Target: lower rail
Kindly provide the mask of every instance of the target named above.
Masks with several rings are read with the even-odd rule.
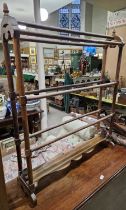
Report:
[[[31,138],[38,135],[46,132],[59,127],[66,124],[74,121],[80,119],[84,117],[98,113],[100,113],[101,109],[98,110],[94,111],[93,111],[89,113],[81,115],[82,116],[74,117],[73,119],[69,120],[66,121],[57,125],[53,126],[50,127],[44,130],[41,130],[29,135],[30,139]]]
[[[43,94],[41,95],[31,96],[27,96],[27,100],[33,100],[46,98],[62,94],[67,94],[68,93],[75,92],[79,91],[92,89],[97,88],[103,87],[103,88],[107,87],[111,87],[112,86],[117,85],[117,82],[111,82],[109,83],[108,83],[96,85],[85,87],[78,88],[70,90],[56,92],[44,95]]]
[[[114,113],[111,114],[100,119],[95,122],[89,124],[85,126],[83,126],[79,128],[74,130],[75,131],[70,132],[67,134],[63,135],[60,137],[58,137],[50,141],[47,141],[41,144],[41,145],[34,148],[29,151],[33,152],[36,151],[42,148],[58,141],[69,136],[73,134],[89,127],[97,124],[98,123],[103,121],[109,118],[113,117]]]

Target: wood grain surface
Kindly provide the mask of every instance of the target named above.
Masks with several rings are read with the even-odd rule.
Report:
[[[8,210],[8,204],[6,191],[5,182],[3,170],[3,166],[1,152],[1,147],[0,149],[0,210]]]
[[[74,148],[70,151],[63,154],[60,154],[48,162],[43,165],[40,166],[33,170],[34,183],[35,182],[37,182],[42,178],[49,174],[51,174],[55,172],[61,171],[61,170],[66,168],[70,166],[72,162],[77,161],[83,158],[83,154],[85,154],[92,150],[94,150],[100,143],[105,142],[106,139],[102,137],[99,135],[97,135],[97,136],[91,139],[86,142],[84,141],[79,144]]]
[[[109,147],[105,148],[97,153],[89,159],[70,171],[63,177],[44,188],[37,194],[38,205],[33,210],[71,210],[73,209],[82,202],[87,200],[94,192],[107,183],[109,179],[113,177],[118,172],[122,170],[122,168],[126,166],[126,156],[125,158],[126,150],[124,147],[116,146],[112,148]],[[20,210],[32,210],[27,199],[22,192],[15,179],[14,181],[7,184],[8,199],[11,207],[11,209]],[[100,178],[103,174],[104,178],[102,181]]]

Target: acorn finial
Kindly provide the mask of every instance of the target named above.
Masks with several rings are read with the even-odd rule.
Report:
[[[4,15],[7,15],[9,12],[8,7],[6,3],[3,3],[3,9]]]

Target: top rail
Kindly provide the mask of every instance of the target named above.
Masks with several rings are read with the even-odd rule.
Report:
[[[100,113],[101,111],[99,108],[98,110],[87,113],[77,117],[75,117],[69,120],[66,120],[66,121],[59,124],[55,125],[43,130],[40,130],[36,132],[29,135],[30,139],[31,138],[38,135],[46,132],[54,129],[67,124],[76,120],[83,118],[87,116],[97,114],[95,113]]]
[[[103,44],[87,43],[73,42],[68,42],[64,41],[64,42],[62,41],[48,40],[47,39],[29,38],[21,36],[20,39],[21,41],[30,42],[42,43],[47,44],[56,44],[60,45],[77,46],[79,47],[84,46],[99,47],[104,47],[107,45]]]
[[[25,30],[15,29],[15,32],[17,32],[21,34],[22,35],[26,35],[32,37],[32,36],[34,37],[38,37],[47,38],[52,40],[53,39],[63,40],[76,42],[77,40],[77,42],[92,43],[102,44],[115,45],[124,45],[124,43],[120,41],[121,42],[117,41],[113,41],[101,40],[90,39],[80,38],[75,37],[67,36],[52,34],[47,34],[40,32],[42,33],[38,32]]]
[[[114,38],[114,36],[105,35],[103,34],[99,34],[87,32],[77,31],[76,30],[74,31],[69,29],[59,28],[61,27],[47,26],[38,24],[26,22],[20,21],[18,21],[18,24],[21,25],[25,25],[25,26],[37,29],[47,30],[51,31],[60,32],[68,33],[78,35],[83,35],[93,37],[103,38],[111,40],[115,39]]]
[[[30,149],[31,153],[32,152],[36,151],[42,148],[58,141],[71,135],[78,132],[91,126],[93,126],[99,123],[100,122],[102,122],[107,119],[110,118],[115,114],[113,113],[111,114],[106,116],[100,119],[95,122],[89,124],[85,126],[83,126],[79,128],[78,128],[73,131],[61,136],[56,138],[52,140],[47,141],[43,143],[39,146],[37,146],[34,148]]]

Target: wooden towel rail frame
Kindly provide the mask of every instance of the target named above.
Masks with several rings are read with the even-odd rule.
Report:
[[[31,157],[33,152],[38,150],[61,139],[71,135],[81,130],[93,125],[97,124],[98,128],[101,121],[109,118],[111,119],[110,134],[112,133],[113,121],[115,113],[115,104],[118,88],[120,67],[121,63],[122,54],[124,43],[121,37],[117,36],[114,32],[112,36],[91,33],[87,32],[83,32],[73,31],[68,29],[64,29],[56,27],[46,26],[30,23],[18,21],[13,17],[9,15],[7,4],[4,3],[3,8],[4,15],[1,26],[2,41],[8,82],[9,91],[9,95],[11,100],[13,120],[14,124],[15,136],[15,142],[17,155],[18,169],[18,179],[22,187],[29,197],[34,206],[37,202],[35,191],[35,183],[36,179],[39,183],[40,178],[45,174],[51,173],[65,166],[65,163],[67,163],[74,159],[74,160],[82,154],[92,148],[93,148],[101,142],[107,140],[100,137],[95,138],[80,147],[79,147],[65,157],[60,158],[60,163],[57,159],[51,163],[45,168],[46,172],[43,172],[43,167],[36,172],[37,168],[33,174]],[[102,66],[101,79],[97,81],[81,84],[63,86],[60,87],[48,88],[40,90],[30,91],[25,93],[22,68],[21,65],[20,41],[26,41],[42,43],[59,44],[63,45],[86,46],[94,46],[103,48],[103,62]],[[62,94],[69,93],[81,90],[88,90],[95,88],[100,88],[100,93],[99,97],[98,110],[73,119],[65,122],[37,132],[31,135],[29,135],[28,123],[26,106],[27,100],[47,98],[47,97]],[[97,121],[88,125],[75,130],[65,135],[48,142],[44,142],[39,146],[33,149],[30,148],[30,143],[29,138],[48,131],[73,121],[92,114],[97,114]],[[109,83],[105,83],[104,80],[105,71],[107,55],[107,50],[109,47],[114,48],[117,46],[119,48],[116,71],[115,81]],[[102,96],[103,88],[110,87],[110,86],[114,88],[113,100],[112,107],[112,113],[106,117],[100,118],[100,112],[102,108]],[[21,111],[23,122],[25,148],[26,162],[27,166],[25,170],[23,170],[22,165],[21,149],[20,145],[22,141],[20,140],[19,136],[18,121],[16,109],[16,102],[18,96],[21,106]],[[15,58],[17,77],[18,89],[16,93],[14,89],[13,78],[10,70],[11,68],[11,64],[8,44],[10,40],[12,41]],[[41,32],[40,33],[41,29],[45,31],[63,32],[80,36],[80,37],[65,36]],[[19,30],[18,24],[22,25],[26,25],[30,30]],[[56,92],[50,93],[44,95],[40,93],[53,91],[56,90]],[[86,38],[82,38],[81,35],[89,37],[100,38],[98,39]],[[29,96],[30,94],[34,94],[36,93],[40,95],[34,96]],[[32,29],[39,29],[39,33],[37,30],[36,32]],[[90,85],[95,84],[92,86]]]

